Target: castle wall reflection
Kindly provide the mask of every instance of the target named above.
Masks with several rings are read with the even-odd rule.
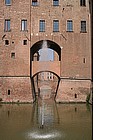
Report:
[[[90,105],[82,104],[57,104],[53,101],[51,100],[47,100],[45,101],[39,100],[38,103],[32,104],[1,104],[0,107],[0,139],[5,140],[30,140],[35,139],[40,140],[44,139],[45,140],[52,140],[50,139],[57,140],[91,140],[92,138],[92,109]]]

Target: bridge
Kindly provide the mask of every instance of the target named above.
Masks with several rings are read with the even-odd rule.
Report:
[[[32,76],[33,76],[37,73],[45,71],[49,71],[54,73],[60,77],[60,61],[32,61]]]

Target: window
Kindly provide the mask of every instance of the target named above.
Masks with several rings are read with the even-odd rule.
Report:
[[[80,6],[86,6],[86,1],[84,0],[80,0]]]
[[[23,40],[23,45],[27,45],[27,40]]]
[[[59,20],[54,20],[53,23],[53,32],[59,32]]]
[[[53,0],[53,6],[59,6],[59,0]]]
[[[73,21],[72,20],[68,20],[67,23],[67,30],[68,32],[72,32],[73,30]]]
[[[81,32],[86,32],[86,21],[81,21]]]
[[[83,63],[86,63],[86,58],[83,58]]]
[[[49,72],[47,74],[47,80],[53,80],[53,74]]]
[[[32,6],[37,6],[38,5],[38,1],[36,0],[32,0]]]
[[[11,58],[15,59],[15,53],[11,53]]]
[[[8,90],[8,95],[10,95],[10,90]]]
[[[40,20],[39,27],[39,31],[41,32],[45,32],[45,20]]]
[[[9,30],[10,32],[10,19],[6,19],[5,22],[4,27],[4,31],[8,32]]]
[[[9,40],[5,40],[5,45],[9,45]]]
[[[5,5],[11,5],[11,0],[5,0]]]
[[[27,31],[27,20],[21,20],[21,31]]]

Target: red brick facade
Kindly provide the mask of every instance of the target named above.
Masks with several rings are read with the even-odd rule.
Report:
[[[90,6],[88,0],[85,0],[85,5],[80,6],[80,0],[77,1],[73,0],[59,0],[59,6],[53,6],[53,0],[37,0],[37,4],[32,3],[32,0],[22,0],[14,1],[16,0],[11,0],[11,4],[6,5],[4,0],[0,0],[0,52],[0,98],[5,102],[33,102],[34,98],[32,96],[32,85],[30,79],[32,75],[31,50],[33,45],[40,41],[47,40],[51,41],[54,48],[53,43],[56,43],[61,51],[61,60],[57,71],[59,72],[60,79],[67,78],[68,82],[65,80],[61,80],[58,90],[58,94],[57,101],[63,100],[63,97],[66,98],[67,95],[67,101],[74,100],[69,98],[69,96],[72,92],[72,98],[77,91],[80,96],[79,101],[85,101],[85,98],[89,92],[91,77],[91,27],[91,17],[89,9]],[[59,31],[54,33],[53,24],[54,20],[59,22]],[[72,21],[73,25],[73,31],[67,31],[67,22],[68,20]],[[40,20],[45,20],[45,31],[40,31]],[[81,21],[85,21],[86,25],[86,28],[84,32],[81,31]],[[73,88],[73,84],[76,84],[75,91],[73,92],[68,88]],[[75,81],[69,79],[78,79],[76,83]],[[67,91],[62,93],[62,96],[60,92],[65,90]],[[82,92],[86,89],[86,95]],[[86,88],[81,91],[81,87]],[[10,95],[8,95],[8,90],[10,90]],[[76,99],[78,102],[78,97]],[[22,24],[24,24],[25,28]]]

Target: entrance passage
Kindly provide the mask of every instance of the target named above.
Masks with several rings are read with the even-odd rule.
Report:
[[[51,99],[49,98],[55,99],[57,92],[60,80],[60,77],[56,74],[52,72],[48,71],[41,71],[43,72],[36,73],[32,78],[33,87],[34,91],[35,98],[38,97],[42,99]]]
[[[56,75],[51,72],[41,72],[36,76],[38,77],[36,82],[37,84],[37,88],[39,89],[38,96],[39,97],[42,99],[54,99],[55,95],[56,95],[57,89],[59,83],[59,79]]]
[[[57,91],[59,85],[60,77],[60,68],[61,54],[61,50],[60,46],[56,43],[52,41],[48,40],[42,40],[37,42],[31,47],[30,51],[31,61],[30,73],[32,82],[33,92],[34,98],[39,97],[43,99],[47,99],[49,98],[56,97]]]

